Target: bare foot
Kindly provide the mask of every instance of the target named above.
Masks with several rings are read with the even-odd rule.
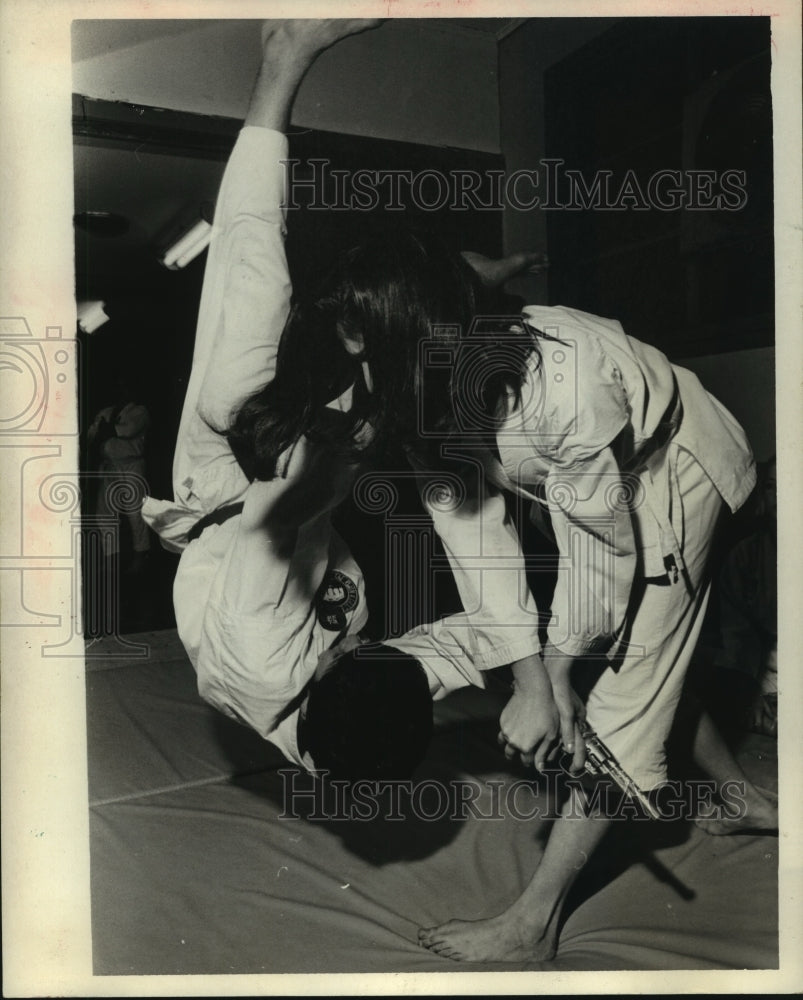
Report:
[[[345,37],[375,28],[382,23],[381,19],[306,19],[266,20],[262,26],[262,43],[264,48],[276,38],[283,44],[290,43],[294,48],[317,54]]]
[[[772,801],[767,797],[770,793],[763,794],[753,787],[739,804],[739,809],[711,806],[714,815],[697,817],[694,821],[696,826],[711,836],[744,835],[778,835],[778,816],[777,803]]]
[[[519,921],[506,913],[492,918],[475,921],[452,920],[433,928],[423,928],[419,930],[419,944],[439,955],[456,961],[479,962],[504,962],[543,961],[553,957],[556,951],[556,942],[553,934],[538,938],[528,936]]]
[[[488,287],[497,288],[509,279],[525,272],[532,273],[539,273],[548,268],[548,259],[545,254],[536,252],[518,252],[499,259],[492,259],[471,251],[463,251],[462,256],[480,278],[481,282]]]
[[[296,20],[270,20],[263,23],[261,32],[262,50],[262,63],[254,86],[244,124],[286,132],[297,89],[309,68],[321,52],[345,37],[377,27],[381,22],[376,19],[300,19]]]

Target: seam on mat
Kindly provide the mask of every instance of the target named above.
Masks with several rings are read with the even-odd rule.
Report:
[[[118,795],[100,799],[90,799],[88,804],[90,808],[112,804],[137,800],[176,791],[220,783],[225,784],[230,783],[238,778],[271,773],[276,769],[270,768],[260,768],[254,770],[237,772],[233,774],[225,774],[167,785],[145,791],[128,793],[123,795]]]

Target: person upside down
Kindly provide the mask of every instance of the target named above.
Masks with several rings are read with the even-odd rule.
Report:
[[[706,566],[713,529],[725,504],[736,510],[753,486],[753,459],[740,427],[689,373],[671,365],[660,352],[625,335],[618,323],[561,307],[536,307],[479,325],[480,290],[539,260],[524,253],[499,263],[452,254],[438,239],[417,232],[373,240],[345,255],[314,296],[292,304],[285,253],[281,160],[288,158],[285,131],[296,90],[316,55],[345,36],[377,27],[377,21],[306,21],[265,23],[262,36],[263,60],[244,124],[224,174],[205,274],[194,355],[175,454],[173,503],[147,499],[142,513],[166,545],[182,553],[173,591],[178,631],[196,671],[202,698],[257,730],[298,765],[350,779],[408,777],[426,750],[432,726],[432,700],[468,683],[485,687],[485,672],[509,664],[515,688],[500,718],[500,742],[508,759],[542,770],[565,748],[577,773],[586,761],[581,731],[586,716],[641,789],[655,790],[666,778],[665,747],[708,596]],[[404,446],[451,564],[465,611],[382,644],[360,642],[367,617],[362,573],[331,523],[331,512],[390,442]],[[610,827],[605,816],[584,814],[581,788],[574,788],[529,886],[505,912],[484,921],[454,921],[418,932],[420,944],[447,958],[471,961],[545,959],[555,953],[563,904],[578,872]],[[562,558],[545,648],[539,640],[537,610],[525,582],[525,557],[504,496],[527,500],[537,521],[548,519]],[[743,777],[704,719],[694,743],[717,777]],[[773,807],[748,781],[743,829],[777,824]],[[432,339],[450,352],[451,364],[432,372],[421,364],[421,348]],[[469,376],[482,371],[481,392]]]

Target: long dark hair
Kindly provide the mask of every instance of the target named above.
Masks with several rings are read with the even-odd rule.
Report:
[[[294,302],[280,341],[274,379],[239,407],[227,435],[231,448],[249,479],[269,479],[275,476],[278,456],[303,435],[341,449],[353,460],[366,459],[404,447],[432,453],[435,442],[490,430],[509,394],[520,391],[525,360],[535,347],[533,332],[517,317],[482,317],[490,306],[472,269],[434,234],[407,230],[369,240],[346,253],[313,295]],[[353,385],[352,407],[348,412],[334,411],[325,405]],[[347,353],[342,338],[362,339],[365,348],[360,356]],[[362,361],[367,362],[372,382],[370,392],[363,375]]]

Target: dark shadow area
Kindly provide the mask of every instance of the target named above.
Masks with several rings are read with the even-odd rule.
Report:
[[[258,773],[272,773],[284,767],[291,767],[283,755],[273,744],[263,738],[254,730],[215,711],[213,715],[214,738],[219,748],[230,762],[236,781]]]
[[[547,206],[550,300],[603,316],[615,316],[629,334],[661,348],[672,360],[774,343],[773,174],[770,17],[764,17],[627,18],[546,70],[544,81],[546,155],[560,163],[553,180],[552,203]],[[683,174],[708,179],[683,191]],[[739,191],[725,192],[729,179],[736,182]],[[675,192],[667,199],[667,180]]]
[[[302,819],[323,827],[336,836],[351,853],[379,867],[401,861],[410,861],[430,856],[453,841],[464,822],[492,820],[499,803],[468,801],[475,790],[479,792],[483,774],[493,773],[497,782],[519,779],[534,784],[524,770],[506,762],[496,743],[497,722],[491,720],[463,723],[435,733],[427,756],[409,782],[367,783],[354,794],[341,783],[315,779],[296,769],[286,769],[284,774],[272,773],[234,778],[234,783],[274,802],[281,817]]]

